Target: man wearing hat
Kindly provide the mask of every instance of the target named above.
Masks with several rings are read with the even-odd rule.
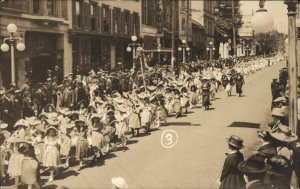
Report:
[[[267,172],[268,171],[272,168],[270,167],[272,166],[265,164],[265,157],[259,154],[255,154],[251,156],[245,161],[241,161],[243,162],[239,163],[238,168],[241,172],[245,174],[247,183],[246,185],[246,189],[271,189],[271,186],[265,183],[264,180],[265,177]]]

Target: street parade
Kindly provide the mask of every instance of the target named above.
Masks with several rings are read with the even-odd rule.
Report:
[[[0,0],[0,189],[196,189],[299,189],[300,185],[300,5],[299,0],[281,0],[277,1],[259,0],[251,1],[231,0],[64,0]]]
[[[49,77],[45,83],[39,83],[36,88],[31,86],[29,82],[18,88],[13,83],[10,89],[1,88],[1,179],[4,184],[13,178],[16,188],[20,183],[33,187],[40,188],[38,175],[45,170],[49,172],[48,183],[60,175],[60,167],[67,168],[71,166],[76,166],[78,171],[84,168],[92,167],[109,153],[114,151],[117,147],[123,146],[134,137],[139,137],[141,132],[150,132],[160,127],[168,125],[168,117],[173,116],[179,118],[191,109],[198,108],[209,111],[216,95],[221,92],[226,92],[229,98],[234,92],[240,97],[243,93],[244,78],[270,66],[274,65],[283,60],[283,56],[279,54],[270,58],[271,64],[262,57],[255,57],[247,59],[240,59],[235,62],[231,59],[207,63],[205,68],[194,62],[190,71],[188,67],[182,67],[179,77],[169,71],[167,66],[160,69],[149,67],[145,74],[145,85],[140,71],[134,67],[128,73],[122,74],[91,70],[88,76],[68,74],[60,84],[49,69]],[[273,131],[275,139],[280,142],[281,137],[279,128],[289,130],[285,125],[286,114],[284,110],[286,106],[285,86],[287,81],[282,78],[272,90],[278,92],[273,95],[274,103],[272,113],[274,117],[273,125],[270,126],[272,132],[266,131],[259,132],[258,136],[260,140],[272,141]],[[237,169],[225,164],[221,178],[222,188],[235,188],[237,183],[242,189],[245,184],[241,175],[235,184],[230,181],[230,176],[232,169]],[[238,150],[242,147],[242,139],[236,136],[231,136],[228,143],[231,150],[240,154],[239,161],[244,159]],[[269,152],[270,148],[260,150],[264,158],[270,158],[279,154],[273,146],[273,151]],[[290,140],[297,139],[292,134]],[[285,72],[283,67],[280,74]],[[284,143],[279,143],[284,148]]]

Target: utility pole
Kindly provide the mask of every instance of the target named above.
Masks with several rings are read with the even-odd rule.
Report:
[[[297,5],[298,1],[294,0],[285,0],[285,4],[287,4],[288,8],[288,43],[288,69],[289,77],[288,81],[289,89],[288,87],[289,93],[289,124],[293,132],[297,134],[299,134],[298,122],[297,93],[297,48],[296,27],[296,15]]]
[[[232,26],[233,32],[233,42],[234,56],[238,55],[237,54],[236,41],[236,36],[235,21],[235,7],[234,0],[232,0],[232,16],[233,22],[232,20],[233,24],[233,28]]]
[[[175,14],[176,14],[175,7],[177,1],[173,0],[172,3],[172,47],[171,62],[171,70],[174,70],[175,58],[175,39],[176,21],[177,20]]]

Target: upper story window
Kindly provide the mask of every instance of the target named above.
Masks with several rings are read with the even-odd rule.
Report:
[[[41,8],[40,4],[40,0],[33,0],[33,14],[40,14],[40,6]]]
[[[94,4],[94,3],[90,5],[90,13],[92,17],[96,16],[96,14],[97,4]]]
[[[120,22],[119,24],[120,16],[120,9],[116,9],[118,8],[114,9],[114,31],[115,33],[119,33],[119,26]]]
[[[81,10],[80,1],[76,0],[75,3],[75,14],[80,14],[81,12]]]
[[[103,28],[104,32],[110,32],[110,11],[109,6],[105,5],[103,5],[103,10],[102,14],[103,20]]]
[[[47,9],[47,15],[50,16],[54,16],[55,14],[55,4],[54,0],[47,0],[46,11]]]
[[[129,34],[129,28],[130,16],[130,12],[126,10],[124,12],[124,34],[127,35]]]

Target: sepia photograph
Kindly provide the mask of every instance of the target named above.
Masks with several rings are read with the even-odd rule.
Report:
[[[0,189],[300,189],[300,0],[0,0]]]

